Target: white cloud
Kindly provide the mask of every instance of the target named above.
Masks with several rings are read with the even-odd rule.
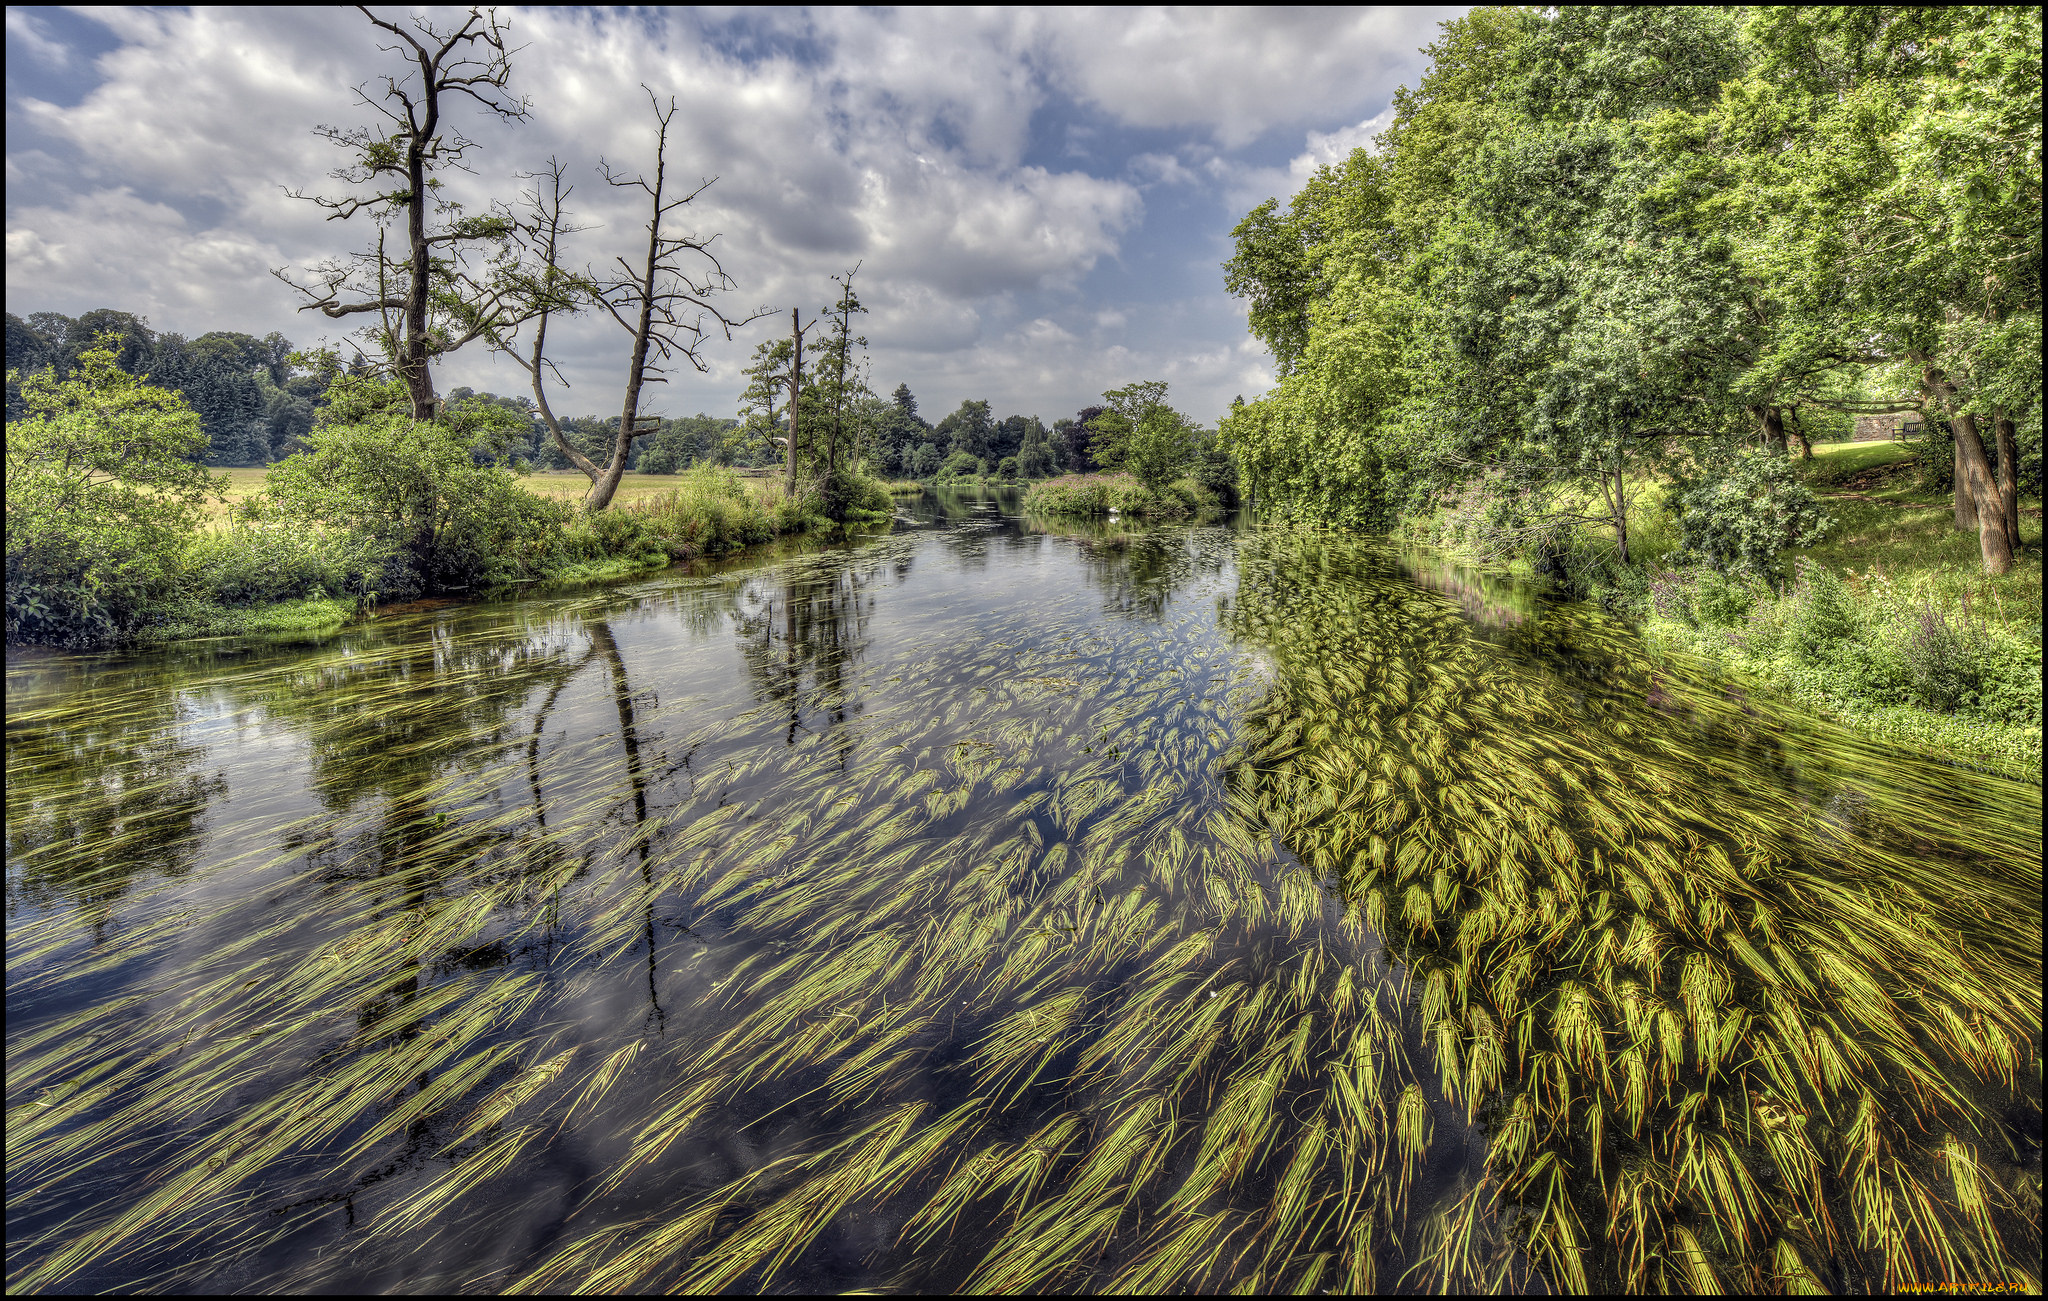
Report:
[[[1161,153],[1142,153],[1133,156],[1128,163],[1129,170],[1143,183],[1186,185],[1199,184],[1200,177],[1173,155]]]
[[[6,38],[11,49],[23,50],[38,61],[53,68],[68,68],[72,62],[72,52],[70,48],[46,34],[48,28],[26,9],[11,6],[6,9],[5,26]]]
[[[1375,152],[1374,138],[1392,122],[1393,110],[1390,106],[1362,121],[1327,132],[1311,130],[1305,134],[1303,149],[1283,167],[1251,168],[1220,158],[1211,160],[1208,170],[1223,187],[1231,209],[1242,212],[1272,196],[1286,201],[1299,192],[1321,167],[1342,161],[1360,147]]]
[[[669,410],[729,410],[752,343],[831,299],[830,275],[858,263],[879,382],[907,376],[926,402],[946,408],[968,393],[1051,416],[1137,374],[1179,374],[1191,397],[1242,384],[1240,317],[1215,276],[1207,299],[1102,303],[1091,279],[1147,221],[1142,187],[1167,186],[1234,205],[1255,177],[1287,185],[1373,124],[1323,130],[1385,99],[1435,17],[1408,11],[839,10],[746,12],[523,10],[513,12],[514,89],[534,97],[532,120],[510,128],[457,109],[478,174],[447,173],[447,195],[477,209],[518,189],[511,175],[555,154],[570,162],[575,210],[593,226],[571,254],[601,264],[634,250],[646,217],[636,192],[607,187],[593,169],[600,155],[628,173],[651,167],[653,124],[640,82],[677,97],[669,176],[689,184],[717,177],[686,214],[697,233],[723,232],[715,248],[740,288],[724,301],[736,315],[777,303],[781,314],[706,352],[709,375],[678,374],[661,400]],[[366,245],[368,221],[334,222],[285,190],[335,191],[326,174],[345,159],[312,128],[372,121],[351,88],[376,92],[392,61],[360,15],[342,9],[89,9],[122,44],[94,61],[90,89],[68,106],[11,93],[7,231],[9,306],[19,312],[121,306],[181,332],[277,329],[307,343],[336,324],[305,314],[269,267],[304,267]],[[609,407],[623,371],[622,333],[606,318],[585,318],[553,332],[575,411]],[[1050,153],[1032,153],[1034,118],[1057,96],[1092,106],[1118,125],[1183,132],[1130,158],[1113,155],[1103,120],[1056,122]],[[1286,168],[1256,172],[1217,151],[1291,124],[1307,129],[1305,153]],[[442,383],[520,390],[521,373],[471,347],[442,366]],[[9,40],[48,62],[70,57],[27,13],[9,10]],[[761,38],[737,43],[720,35],[730,23],[752,24]]]
[[[1307,133],[1305,151],[1290,161],[1289,175],[1298,178],[1295,189],[1306,182],[1317,168],[1347,159],[1356,149],[1364,148],[1373,153],[1378,152],[1374,139],[1393,121],[1393,108],[1388,108],[1357,124],[1326,133],[1312,130]]]
[[[1329,116],[1386,99],[1404,74],[1418,66],[1415,49],[1434,35],[1437,24],[1463,10],[1398,7],[1334,7],[1184,9],[1070,8],[1036,11],[1045,25],[1044,42],[1055,56],[1057,72],[1076,91],[1133,126],[1204,126],[1226,147],[1241,146],[1273,128]]]

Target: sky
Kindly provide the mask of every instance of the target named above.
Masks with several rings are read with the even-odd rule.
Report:
[[[629,174],[652,170],[655,128],[645,86],[677,102],[668,155],[671,175],[711,183],[686,209],[686,229],[709,237],[735,287],[715,300],[728,317],[773,312],[704,347],[705,371],[677,370],[643,412],[734,414],[755,343],[833,300],[832,276],[856,266],[876,389],[908,383],[929,420],[971,398],[1050,422],[1133,380],[1165,379],[1172,404],[1205,423],[1275,382],[1270,354],[1245,332],[1244,306],[1222,288],[1232,226],[1261,199],[1293,195],[1317,167],[1366,144],[1387,121],[1394,90],[1418,81],[1438,24],[1460,9],[647,9],[509,9],[513,92],[531,100],[528,119],[509,125],[457,104],[450,122],[478,143],[443,192],[476,212],[520,194],[526,174],[553,156],[565,163],[580,232],[565,254],[576,265],[644,256],[645,195],[605,184],[598,163]],[[329,175],[346,158],[314,129],[369,125],[384,76],[401,71],[385,35],[354,9],[257,6],[232,9],[7,8],[6,310],[19,315],[118,307],[190,338],[217,329],[339,343],[350,326],[308,312],[272,269],[300,270],[367,247],[375,235],[366,215],[342,222],[287,192],[346,193]],[[552,406],[569,415],[618,411],[630,338],[608,315],[551,326]],[[439,386],[527,393],[524,371],[474,343],[437,364]],[[380,9],[379,17],[459,27],[467,11]]]

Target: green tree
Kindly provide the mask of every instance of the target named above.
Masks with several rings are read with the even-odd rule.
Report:
[[[194,464],[206,445],[199,418],[180,394],[148,384],[118,367],[119,336],[111,335],[79,356],[69,379],[46,369],[20,382],[24,416],[6,425],[7,640],[82,646],[121,639],[158,614],[177,591],[183,547],[202,519],[204,501],[225,491],[225,480]]]
[[[398,600],[435,592],[472,591],[495,582],[531,576],[546,564],[568,511],[558,503],[523,490],[509,464],[478,462],[476,432],[446,420],[421,422],[389,409],[354,421],[326,423],[306,437],[306,449],[271,467],[265,490],[285,517],[328,528],[376,550],[382,560],[377,594]]]
[[[1145,413],[1128,440],[1127,468],[1149,491],[1161,492],[1185,470],[1195,456],[1197,432],[1181,414],[1161,403]]]
[[[428,419],[438,408],[430,362],[507,325],[523,307],[504,275],[517,252],[508,244],[516,225],[503,211],[471,216],[442,194],[438,172],[461,167],[475,143],[453,126],[447,112],[465,99],[503,123],[526,119],[528,103],[507,93],[511,69],[506,26],[491,12],[472,9],[454,31],[442,30],[427,18],[414,18],[411,30],[364,11],[374,26],[396,40],[386,48],[408,66],[402,75],[386,76],[380,98],[357,88],[358,101],[382,115],[381,125],[360,128],[320,127],[316,133],[347,152],[350,161],[329,175],[356,191],[336,198],[291,191],[344,221],[367,212],[377,229],[368,251],[314,266],[303,282],[278,269],[272,273],[308,300],[300,310],[317,310],[333,320],[373,314],[374,322],[365,331],[382,363],[405,383],[414,419]]]
[[[877,435],[876,457],[884,472],[912,474],[917,472],[912,463],[917,445],[927,440],[931,432],[931,426],[918,416],[916,399],[906,383],[899,383],[890,398],[890,410],[885,413]]]
[[[823,310],[828,329],[814,351],[813,367],[809,390],[819,403],[823,449],[822,481],[834,485],[843,475],[856,472],[863,431],[862,415],[874,415],[863,407],[863,400],[873,396],[867,385],[858,352],[868,345],[865,337],[854,333],[853,318],[867,312],[853,289],[859,265],[834,279],[842,289],[835,302]]]
[[[1767,10],[1754,14],[1747,33],[1762,55],[1749,78],[1730,90],[1730,119],[1763,145],[1749,191],[1764,214],[1746,248],[1750,257],[1795,288],[1804,304],[1828,303],[1875,361],[1907,362],[1917,373],[1924,407],[1954,430],[1956,526],[1977,532],[1986,572],[2009,570],[2017,534],[2017,474],[2023,429],[2038,443],[2041,231],[2041,29],[2036,11],[1972,7]],[[1986,443],[1999,453],[1995,473]]]
[[[957,409],[940,420],[933,430],[933,441],[945,455],[963,452],[976,459],[985,459],[990,453],[995,424],[989,404],[986,400],[964,400]]]
[[[1057,463],[1052,444],[1042,424],[1034,416],[1028,424],[1015,459],[1017,475],[1027,479],[1043,478],[1056,472]]]
[[[715,418],[701,413],[695,416],[668,421],[660,434],[644,442],[635,469],[641,473],[677,473],[698,463],[725,464],[727,442],[740,423],[730,418]]]

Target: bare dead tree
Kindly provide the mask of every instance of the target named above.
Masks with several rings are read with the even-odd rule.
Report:
[[[666,146],[670,125],[677,110],[672,96],[665,105],[645,85],[658,126],[656,166],[652,180],[641,174],[626,176],[600,161],[600,171],[614,187],[642,189],[650,201],[646,251],[638,268],[621,256],[615,259],[622,273],[597,282],[598,300],[632,338],[621,419],[608,463],[600,469],[583,457],[576,460],[593,482],[583,505],[589,513],[605,509],[615,493],[636,439],[659,431],[659,418],[639,414],[645,385],[668,382],[664,370],[679,357],[703,373],[702,347],[714,330],[730,340],[734,329],[767,313],[765,308],[739,318],[728,317],[710,302],[713,295],[736,287],[710,248],[717,235],[664,234],[666,224],[717,179],[705,179],[681,196],[672,198],[666,182]]]
[[[604,472],[570,442],[548,400],[544,380],[547,375],[568,386],[547,356],[548,329],[554,315],[573,315],[598,299],[598,288],[588,276],[565,271],[559,262],[563,238],[590,228],[571,224],[564,204],[574,188],[564,185],[565,164],[552,156],[542,170],[522,177],[536,182],[535,189],[524,196],[525,221],[520,222],[519,237],[528,252],[508,279],[515,286],[519,309],[509,323],[492,329],[488,336],[492,347],[526,370],[538,413],[562,454],[595,482]],[[522,343],[518,337],[528,322],[534,326],[530,339]]]
[[[378,322],[368,330],[384,354],[384,363],[406,383],[415,419],[431,418],[437,405],[429,363],[504,324],[517,302],[496,272],[514,223],[505,212],[466,217],[460,205],[439,197],[437,171],[468,168],[463,159],[476,143],[444,122],[444,98],[463,96],[502,121],[525,120],[530,103],[509,94],[508,27],[493,10],[471,9],[459,28],[444,32],[426,17],[414,17],[410,30],[358,6],[375,27],[396,38],[379,49],[411,64],[403,76],[386,76],[380,99],[356,87],[357,100],[386,119],[373,127],[320,126],[316,133],[353,153],[354,161],[330,174],[335,180],[371,191],[334,197],[286,191],[327,209],[329,220],[346,220],[366,211],[379,226],[375,246],[364,253],[315,265],[303,282],[276,268],[272,273],[309,300],[300,310],[318,310],[334,320],[375,312]],[[470,260],[478,247],[495,250],[490,271],[475,274]],[[403,256],[389,250],[388,235],[403,228]]]
[[[794,499],[797,489],[797,454],[799,442],[799,411],[803,369],[803,334],[817,322],[806,325],[799,325],[799,309],[791,308],[791,341],[790,368],[787,380],[790,389],[786,487],[788,495]]]

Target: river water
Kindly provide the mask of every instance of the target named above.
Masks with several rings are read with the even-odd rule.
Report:
[[[8,1276],[11,1291],[1468,1289],[1884,1289],[1917,1282],[2025,1281],[2040,1261],[2040,791],[1855,739],[1651,655],[1599,613],[1380,546],[1230,523],[1149,528],[1027,520],[1007,494],[946,493],[890,534],[531,599],[393,609],[315,643],[206,642],[137,656],[11,655],[7,683]]]

